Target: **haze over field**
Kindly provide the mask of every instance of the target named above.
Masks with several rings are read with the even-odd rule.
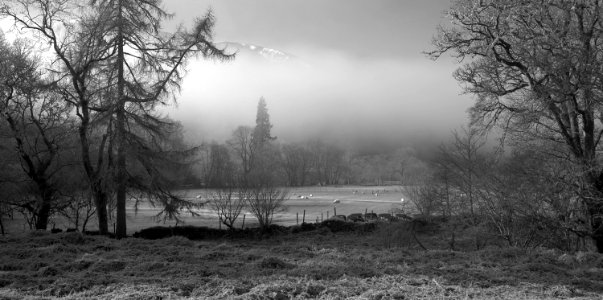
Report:
[[[170,116],[182,121],[189,137],[194,141],[225,140],[238,125],[250,125],[254,124],[257,101],[262,96],[266,98],[274,127],[273,132],[282,141],[290,142],[317,137],[324,137],[347,145],[372,144],[396,145],[415,138],[436,140],[449,134],[450,130],[466,123],[466,111],[471,103],[471,97],[460,95],[462,90],[451,75],[455,68],[451,61],[432,62],[421,52],[429,49],[434,29],[441,21],[442,11],[448,7],[448,1],[381,1],[377,4],[369,1],[297,1],[293,2],[263,1],[194,1],[178,0],[165,3],[167,9],[175,13],[174,23],[188,22],[211,6],[217,18],[215,40],[229,42],[228,49],[239,50],[239,56],[233,61],[224,63],[200,60],[191,62],[188,66],[189,73],[183,84],[178,107],[170,109]],[[281,52],[292,59],[275,60],[250,50],[263,47]]]

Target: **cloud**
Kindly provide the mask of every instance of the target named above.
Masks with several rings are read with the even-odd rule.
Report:
[[[182,121],[189,137],[196,140],[225,140],[238,125],[254,125],[257,101],[261,96],[266,98],[274,132],[283,141],[295,141],[318,137],[349,143],[358,140],[383,140],[398,141],[422,135],[447,135],[451,129],[465,123],[467,109],[471,103],[469,97],[458,95],[462,91],[450,75],[455,67],[446,61],[434,62],[419,55],[419,59],[396,60],[392,59],[361,59],[328,49],[305,48],[292,46],[287,49],[302,59],[305,63],[273,64],[248,57],[241,57],[233,62],[225,63],[198,60],[190,63],[177,108],[169,110],[171,116]]]

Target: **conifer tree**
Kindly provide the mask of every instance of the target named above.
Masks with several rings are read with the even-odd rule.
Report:
[[[253,137],[253,143],[257,148],[261,148],[271,141],[275,140],[277,138],[271,136],[271,131],[272,125],[270,122],[270,117],[268,111],[267,105],[264,97],[261,97],[258,103],[256,118],[256,126],[254,130]]]
[[[227,59],[231,57],[215,46],[212,41],[214,18],[210,11],[204,18],[197,20],[193,30],[188,32],[180,30],[167,36],[160,31],[162,23],[170,15],[161,8],[161,0],[92,0],[107,16],[107,22],[112,22],[114,28],[105,35],[112,37],[108,46],[114,48],[117,54],[113,66],[109,66],[107,72],[116,72],[115,84],[116,90],[114,110],[116,123],[116,200],[117,204],[116,233],[117,237],[124,237],[126,233],[126,219],[125,215],[127,180],[127,143],[135,143],[138,148],[144,138],[127,131],[134,125],[147,135],[153,136],[160,132],[165,120],[156,115],[155,107],[162,104],[179,85],[182,78],[182,65],[191,54],[199,53],[208,58]],[[168,195],[168,202],[175,198]],[[153,178],[158,174],[148,174]]]

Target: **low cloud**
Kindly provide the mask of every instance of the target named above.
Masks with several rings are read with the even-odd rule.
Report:
[[[238,125],[253,125],[255,121],[256,105],[260,97],[266,97],[274,133],[283,141],[298,141],[310,138],[324,138],[349,145],[369,141],[375,142],[402,143],[408,139],[426,136],[436,138],[449,134],[450,130],[466,123],[466,111],[472,102],[469,96],[460,96],[461,89],[451,76],[455,66],[446,61],[434,62],[419,55],[417,59],[401,60],[385,59],[379,60],[350,57],[336,51],[291,47],[288,51],[296,54],[302,60],[278,65],[243,55],[234,61],[225,63],[197,60],[188,65],[189,72],[183,84],[177,107],[170,109],[169,114],[184,124],[187,136],[195,142],[206,140],[224,141]]]

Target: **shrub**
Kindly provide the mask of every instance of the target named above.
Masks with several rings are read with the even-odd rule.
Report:
[[[213,228],[203,227],[188,226],[174,227],[165,227],[157,226],[155,227],[147,228],[133,234],[133,236],[137,238],[152,239],[161,239],[174,236],[179,236],[187,238],[191,240],[197,240],[212,239],[219,238],[225,236],[225,231]]]
[[[259,266],[262,268],[267,269],[290,269],[295,267],[295,265],[286,262],[278,258],[274,257],[266,257],[259,262]]]
[[[336,219],[329,219],[322,222],[321,225],[322,226],[329,228],[332,232],[349,232],[354,231],[358,228],[356,227],[362,226],[362,224],[358,225],[352,222],[347,222],[342,220]]]
[[[317,227],[317,225],[313,223],[307,223],[305,222],[300,225],[300,231],[303,232],[308,231],[312,231],[316,229]]]

